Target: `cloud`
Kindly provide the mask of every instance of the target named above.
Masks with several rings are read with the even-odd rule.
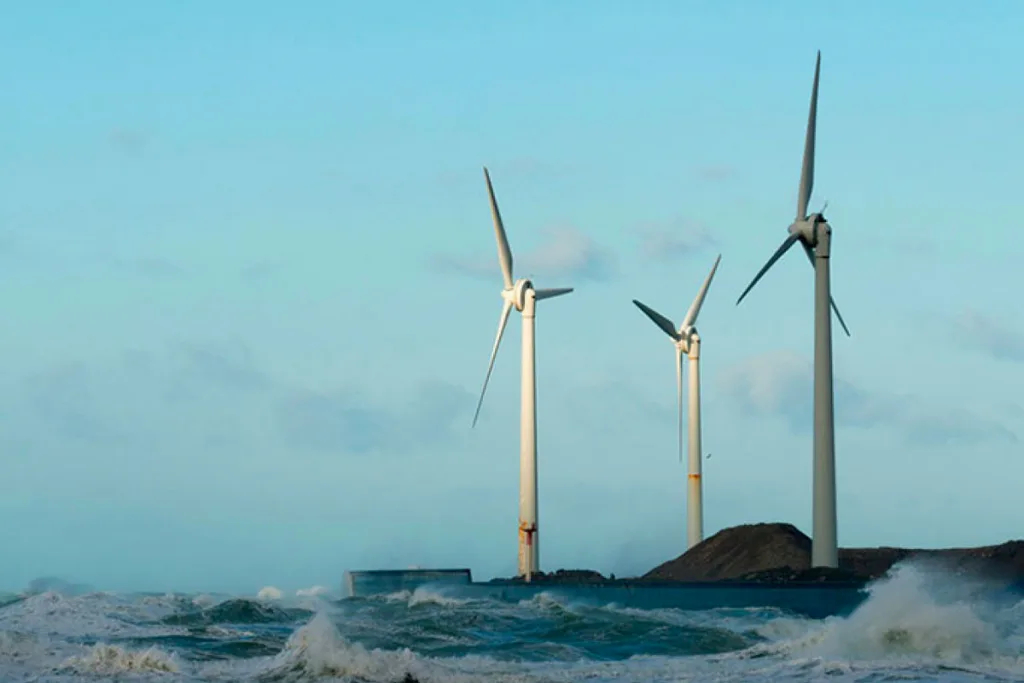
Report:
[[[964,409],[933,406],[916,397],[869,392],[838,377],[833,377],[836,425],[858,428],[882,427],[898,432],[909,445],[942,445],[956,442],[977,443],[990,440],[1016,442],[1016,435],[998,422],[982,418]],[[812,427],[813,405],[813,373],[810,361],[797,353],[780,351],[764,354],[748,360],[726,373],[725,387],[730,398],[747,414],[783,417],[794,432],[809,432]]]
[[[185,342],[177,344],[171,352],[179,367],[180,377],[232,390],[246,392],[264,390],[273,387],[274,381],[259,368],[249,347],[243,342],[237,340],[224,343],[211,343]]]
[[[11,254],[17,251],[19,246],[19,241],[12,231],[8,230],[0,231],[0,255],[4,255]]]
[[[515,277],[542,277],[554,280],[558,278],[575,281],[605,281],[615,276],[616,262],[613,254],[576,228],[561,227],[547,231],[545,241],[533,249],[518,255],[513,251]],[[467,258],[448,255],[436,255],[431,261],[432,265],[439,270],[477,278],[500,279],[500,268],[495,250],[494,255]],[[544,285],[559,286],[555,281]]]
[[[115,128],[108,135],[108,144],[113,148],[123,153],[131,155],[136,155],[142,152],[149,144],[151,140],[150,136],[142,131],[124,128]]]
[[[116,269],[126,272],[144,276],[157,277],[173,277],[181,275],[184,271],[182,267],[167,259],[160,257],[146,257],[124,258],[116,257],[112,260],[112,264]]]
[[[16,418],[33,436],[89,443],[96,447],[162,448],[186,449],[193,444],[212,445],[283,444],[290,449],[347,454],[379,452],[397,453],[445,443],[457,438],[456,419],[461,417],[467,426],[474,398],[469,392],[444,381],[425,381],[401,394],[409,398],[395,402],[375,400],[355,387],[341,385],[326,391],[313,391],[298,383],[276,377],[261,366],[253,352],[241,341],[193,341],[176,343],[159,352],[128,350],[104,361],[64,363],[27,376],[19,390],[6,398],[5,412],[14,415],[24,409],[27,420]]]
[[[695,169],[694,174],[698,179],[708,182],[715,182],[719,183],[728,181],[736,177],[738,170],[734,166],[722,164],[716,165],[708,165],[699,167]]]
[[[56,434],[70,439],[109,443],[123,441],[126,436],[116,423],[110,421],[98,410],[94,387],[95,379],[91,370],[84,364],[77,361],[57,365],[44,372],[33,373],[24,379],[23,390],[30,410]]]
[[[934,255],[937,251],[937,246],[933,241],[925,237],[913,236],[905,236],[891,240],[893,250],[903,255],[918,256],[927,256]],[[877,241],[870,246],[877,248]]]
[[[858,249],[870,250],[872,254],[880,254],[890,256],[894,258],[903,258],[909,256],[921,258],[935,255],[938,251],[937,244],[928,236],[909,234],[865,234],[858,231],[843,235],[843,243]]]
[[[676,220],[666,223],[645,223],[636,227],[634,231],[639,240],[639,251],[642,257],[648,260],[667,262],[674,261],[687,257],[703,249],[717,244],[714,236],[702,225],[682,220]]]
[[[217,391],[251,393],[273,387],[272,380],[259,370],[247,347],[240,343],[189,342],[175,345],[160,353],[128,349],[110,359],[87,362],[77,361],[58,364],[24,377],[21,395],[14,400],[26,401],[30,417],[42,423],[46,434],[102,445],[143,445],[154,440],[165,440],[168,435],[181,436],[181,427],[198,435],[205,430],[223,440],[238,423],[232,424],[230,419],[239,412],[258,408],[254,403],[232,400],[228,408]]]
[[[252,281],[266,280],[271,278],[277,274],[277,268],[274,264],[264,260],[263,262],[255,263],[245,267],[239,271],[239,275],[244,279]]]
[[[288,444],[293,447],[327,452],[365,454],[373,452],[392,452],[410,450],[425,445],[433,445],[451,439],[455,418],[468,413],[474,399],[467,391],[445,382],[435,381],[420,384],[405,405],[390,406],[372,401],[360,392],[346,388],[328,392],[303,391],[288,398],[279,406],[278,417]]]
[[[677,418],[673,389],[671,394],[666,391],[661,393],[662,400],[656,400],[626,377],[596,378],[572,389],[560,407],[581,424],[589,427],[606,425],[611,423],[638,424],[642,422],[652,422],[658,424],[673,424]],[[664,402],[671,395],[672,403]]]
[[[487,165],[492,178],[495,182],[521,179],[525,180],[548,179],[571,172],[571,168],[534,157],[519,157],[496,163]],[[482,192],[484,185],[482,165],[473,167],[465,166],[455,170],[448,170],[440,172],[436,177],[439,184],[452,187],[465,187],[477,182]]]
[[[973,309],[968,309],[954,319],[954,329],[958,338],[965,347],[972,347],[997,359],[1011,361],[1024,362],[1024,334],[1003,322]]]

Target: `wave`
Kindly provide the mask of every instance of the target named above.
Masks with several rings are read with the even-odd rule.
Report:
[[[257,598],[261,600],[280,600],[283,596],[283,592],[275,586],[265,586],[258,591]]]
[[[194,626],[220,624],[247,624],[290,623],[312,616],[312,610],[292,607],[288,608],[242,598],[227,600],[212,606],[190,611],[179,612],[166,616],[160,621],[164,624]]]
[[[28,680],[48,671],[54,680],[138,674],[170,681],[242,680],[284,683],[335,679],[373,683],[398,683],[408,676],[420,681],[668,681],[811,680],[838,676],[850,680],[1024,678],[1024,603],[978,582],[969,582],[919,565],[905,564],[871,587],[867,600],[848,617],[812,620],[771,609],[726,609],[692,612],[670,609],[643,610],[577,600],[554,590],[517,603],[461,598],[446,589],[405,591],[389,595],[332,602],[313,595],[309,607],[249,598],[212,599],[208,596],[87,594],[71,596],[51,592],[29,596],[0,608],[0,681]]]
[[[58,667],[58,671],[66,671],[83,674],[115,675],[125,673],[177,673],[180,669],[175,657],[157,648],[148,648],[144,650],[127,650],[120,647],[103,644],[96,644],[85,654],[68,658]]]
[[[925,565],[906,564],[896,568],[890,577],[873,585],[868,600],[848,618],[827,623],[815,640],[806,644],[809,650],[827,657],[860,660],[924,659],[936,663],[951,663],[971,666],[984,664],[1024,673],[1024,630],[1021,618],[1024,614],[1024,602],[1017,600],[1010,602],[982,597],[988,588],[984,583],[955,577]]]

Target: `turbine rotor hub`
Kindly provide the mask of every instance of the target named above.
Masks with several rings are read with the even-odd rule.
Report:
[[[815,217],[811,216],[803,220],[797,221],[789,226],[789,233],[798,237],[805,243],[811,245],[815,244],[816,234],[814,218]]]
[[[511,298],[513,304],[517,311],[521,312],[525,309],[527,292],[534,289],[531,280],[523,278],[515,282],[511,290],[505,290]]]
[[[693,343],[699,343],[700,339],[695,326],[692,325],[679,332],[679,337],[675,343],[677,349],[688,354]]]

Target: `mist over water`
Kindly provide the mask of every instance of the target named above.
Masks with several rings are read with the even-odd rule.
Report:
[[[775,610],[647,611],[575,602],[554,590],[518,604],[463,599],[443,591],[420,590],[364,599],[338,600],[319,586],[290,595],[265,588],[263,598],[172,594],[65,593],[53,590],[0,598],[0,678],[3,682],[116,680],[297,682],[302,681],[401,682],[408,674],[422,681],[729,681],[749,680],[808,681],[965,680],[1024,680],[1024,601],[920,566],[905,565],[872,587],[870,598],[849,617],[813,621]]]

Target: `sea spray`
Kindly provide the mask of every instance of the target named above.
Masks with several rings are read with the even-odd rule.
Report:
[[[423,683],[479,681],[489,683],[678,683],[727,683],[755,680],[783,683],[827,679],[837,681],[929,680],[943,682],[1024,679],[1024,603],[999,590],[906,565],[872,586],[868,600],[847,619],[809,620],[774,609],[643,610],[569,599],[557,591],[520,603],[487,599],[453,600],[425,589],[391,596],[334,601],[318,599],[315,612],[288,605],[298,597],[290,592],[283,601],[263,602],[253,597],[209,600],[182,594],[134,594],[36,595],[0,609],[0,680],[4,683],[78,683],[114,679],[169,683],[302,682],[399,683],[409,674]]]
[[[257,596],[258,600],[275,601],[280,600],[283,596],[283,592],[275,586],[265,586],[258,591]]]
[[[408,649],[396,652],[372,651],[361,645],[345,642],[326,612],[320,612],[311,620],[292,634],[281,653],[275,657],[268,669],[259,675],[259,681],[288,683],[326,678],[355,679],[374,681],[400,681],[415,669],[422,669],[417,657]]]
[[[175,657],[155,647],[147,648],[143,650],[131,650],[107,644],[96,644],[85,654],[68,658],[58,669],[83,674],[118,675],[128,673],[177,673],[180,669]]]
[[[1006,627],[1019,632],[1019,625],[1007,623],[1012,613],[997,604],[985,601],[987,583],[975,578],[956,576],[934,563],[907,561],[894,567],[887,576],[870,586],[868,599],[848,617],[826,619],[819,628],[791,644],[791,652],[833,661],[853,661],[903,663],[912,662],[939,665],[997,667],[1004,670],[1017,670],[1024,665],[1020,648],[1007,637]]]

